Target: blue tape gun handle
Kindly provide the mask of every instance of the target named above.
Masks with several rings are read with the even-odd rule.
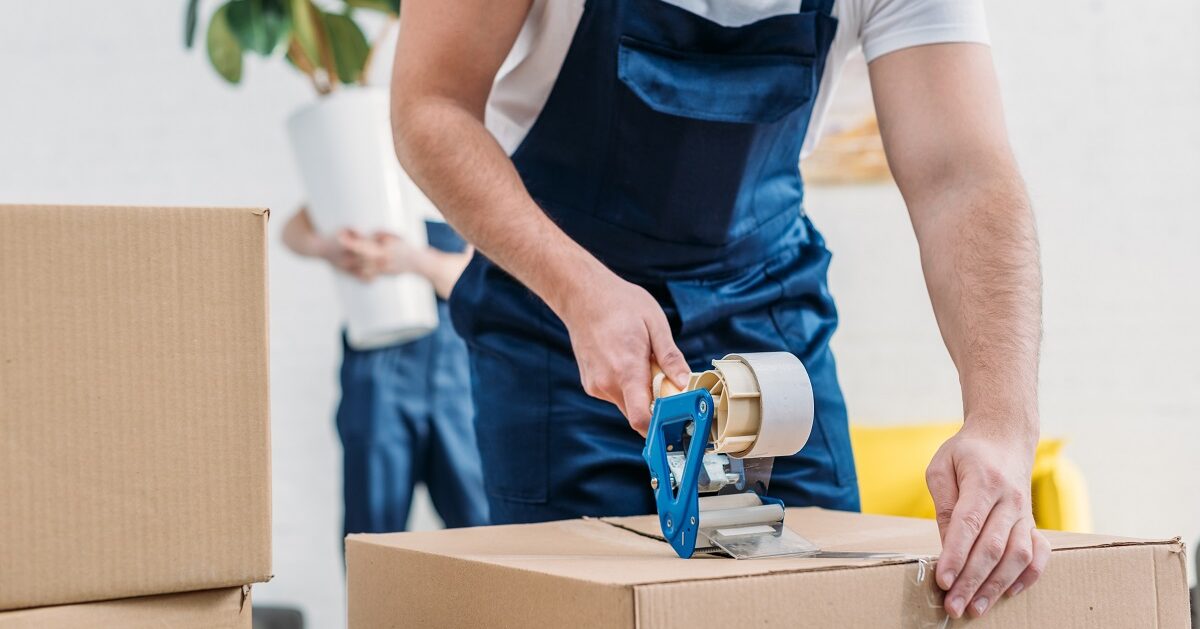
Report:
[[[681,558],[690,558],[694,553],[699,525],[699,507],[698,484],[715,410],[712,396],[707,389],[697,389],[656,399],[643,456],[649,468],[661,527],[664,537]],[[676,484],[677,490],[672,487],[670,471],[667,458],[668,446],[675,447],[683,444],[685,431],[694,422],[693,437],[687,444],[686,463],[683,474]]]

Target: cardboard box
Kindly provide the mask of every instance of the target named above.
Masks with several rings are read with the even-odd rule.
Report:
[[[0,206],[0,559],[0,610],[235,586],[270,578],[270,488],[265,210]]]
[[[941,547],[933,521],[793,508],[788,510],[786,524],[827,551],[864,551],[905,553],[915,557],[886,559],[788,558],[741,560],[700,556],[683,561],[660,539],[657,517],[570,520],[551,523],[381,535],[352,535],[347,539],[349,620],[351,629],[402,627],[596,627],[625,628],[832,627],[909,628],[942,626],[941,594],[933,580],[933,563],[916,557],[937,554]],[[1042,581],[1023,594],[1000,601],[984,618],[970,623],[971,627],[1061,628],[1187,627],[1190,623],[1184,549],[1178,540],[1153,541],[1047,532],[1055,549]]]
[[[252,625],[249,587],[244,587],[87,603],[0,612],[0,629],[163,629],[250,629]]]

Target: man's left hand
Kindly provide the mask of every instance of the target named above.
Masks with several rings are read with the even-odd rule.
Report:
[[[1012,597],[1032,585],[1044,570],[1050,555],[1050,544],[1035,527],[1031,509],[1030,482],[1036,438],[992,432],[989,425],[968,419],[962,429],[938,450],[927,469],[927,483],[935,504],[943,551],[937,563],[936,576],[938,585],[946,592],[944,608],[954,619],[969,614],[976,617],[983,615],[1006,593]]]

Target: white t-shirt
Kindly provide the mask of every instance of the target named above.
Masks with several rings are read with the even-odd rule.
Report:
[[[835,0],[833,13],[839,22],[826,65],[802,154],[806,155],[815,146],[822,121],[844,61],[860,45],[868,62],[882,55],[904,48],[932,43],[963,42],[988,43],[988,36],[982,0]],[[498,72],[487,106],[485,120],[487,127],[509,154],[514,153],[536,120],[549,96],[568,51],[584,8],[585,0],[534,0],[529,14],[512,50]],[[802,0],[648,0],[668,2],[725,26],[739,26],[777,15],[798,12]]]

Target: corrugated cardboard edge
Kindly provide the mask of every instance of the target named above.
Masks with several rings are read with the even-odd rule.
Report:
[[[270,208],[244,208],[256,215],[262,217],[263,225],[262,233],[264,310],[266,324],[264,332],[265,350],[265,358],[263,368],[267,381],[265,428],[267,432],[267,446],[263,461],[265,478],[267,478],[265,520],[264,524],[267,554],[264,569],[261,574],[254,575],[246,582],[251,583],[265,583],[273,580],[273,483],[269,481],[273,476],[273,463],[272,414],[270,384],[272,380],[271,375],[271,356],[270,263],[270,237],[269,232]],[[249,597],[248,587],[245,594]]]
[[[1191,594],[1188,586],[1186,545],[1178,537],[1162,551],[1155,554],[1155,568],[1154,581],[1159,614],[1157,627],[1191,627]],[[1184,604],[1178,604],[1181,599]]]
[[[268,227],[270,216],[270,209],[265,207],[215,206],[203,206],[182,208],[191,211],[213,211],[246,212],[261,218],[263,286],[263,311],[265,319],[265,325],[263,333],[265,345],[262,369],[269,387],[266,393],[264,418],[267,446],[261,462],[261,471],[265,478],[272,479],[272,457],[273,453],[271,433],[272,427],[271,397],[269,388],[271,380],[270,297],[270,236]],[[266,554],[262,560],[260,569],[249,573],[241,579],[239,583],[265,583],[274,579],[273,566],[273,486],[269,479],[266,488],[266,502],[262,521],[257,532],[262,538]],[[146,209],[157,210],[163,208],[134,206],[134,209]],[[247,598],[250,593],[247,587]]]
[[[21,209],[26,208],[34,210],[53,208],[66,208],[86,210],[149,210],[153,211],[164,210],[195,210],[202,211],[215,210],[220,211],[249,212],[256,215],[269,216],[270,212],[269,208],[249,206],[187,206],[152,204],[122,204],[118,203],[78,205],[73,204],[0,202],[0,209]]]
[[[252,629],[251,589],[249,585],[238,587],[169,594],[0,612],[0,629],[70,629],[119,627],[123,629],[158,629],[164,627],[175,629]]]
[[[263,286],[264,340],[265,344],[262,368],[268,387],[265,397],[266,412],[264,417],[267,445],[261,464],[263,478],[272,479],[272,457],[273,453],[271,433],[272,427],[271,397],[269,389],[271,380],[270,295],[270,236],[268,227],[271,209],[264,207],[220,206],[205,206],[178,208],[165,208],[161,206],[122,206],[126,209],[142,209],[154,211],[165,209],[184,209],[190,211],[219,211],[239,213],[246,212],[261,218]],[[274,578],[273,567],[273,484],[268,481],[266,488],[266,498],[263,521],[259,523],[258,535],[262,538],[266,554],[262,560],[259,569],[249,572],[232,585],[269,582]],[[249,600],[249,586],[245,590],[245,600]],[[152,592],[151,594],[163,594],[166,592]],[[109,206],[92,206],[101,208]]]

